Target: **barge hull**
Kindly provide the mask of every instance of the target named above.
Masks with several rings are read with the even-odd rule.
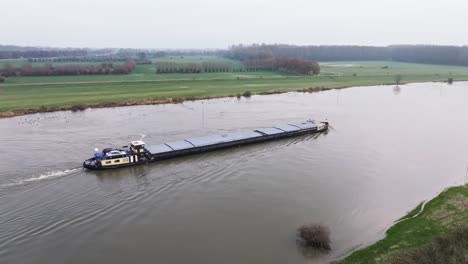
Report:
[[[311,120],[303,123],[286,124],[268,128],[263,128],[251,131],[230,132],[225,134],[190,138],[174,142],[170,142],[148,146],[141,140],[131,142],[130,149],[124,150],[109,149],[104,149],[102,153],[96,153],[94,158],[84,161],[83,167],[93,170],[101,170],[112,169],[136,165],[190,155],[252,144],[315,133],[319,133],[328,130],[329,122],[321,122],[317,124]]]
[[[303,129],[295,131],[285,132],[269,135],[264,135],[257,137],[234,141],[221,143],[212,145],[203,146],[180,150],[166,152],[162,153],[152,154],[151,155],[149,162],[153,162],[163,160],[179,157],[208,152],[241,146],[270,141],[276,140],[284,138],[293,137],[325,131],[326,130],[318,131],[316,127],[309,129]]]

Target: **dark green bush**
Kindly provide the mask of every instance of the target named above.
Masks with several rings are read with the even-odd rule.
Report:
[[[251,97],[252,93],[249,91],[245,91],[243,94],[243,96],[247,98]]]

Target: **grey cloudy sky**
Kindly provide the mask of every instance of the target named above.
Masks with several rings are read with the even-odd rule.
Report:
[[[133,0],[129,1],[117,0],[3,0],[0,6],[2,10],[0,17],[0,44],[70,47],[119,47],[142,48],[225,48],[229,45],[241,43],[280,43],[304,45],[337,44],[377,45],[400,44],[435,44],[468,45],[467,22],[468,0],[285,0],[237,0],[233,1],[215,0],[199,0],[195,1],[183,0]]]

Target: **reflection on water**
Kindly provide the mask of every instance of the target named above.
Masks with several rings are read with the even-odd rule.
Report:
[[[316,264],[329,263],[330,261],[329,253],[325,251],[321,250],[314,249],[308,248],[298,247],[299,252],[304,258],[306,263],[312,263]]]
[[[467,83],[430,83],[408,85],[368,87],[312,93],[293,93],[237,99],[228,98],[171,105],[141,106],[39,114],[0,120],[0,146],[2,150],[0,188],[1,206],[0,263],[125,263],[143,262],[182,263],[325,263],[382,237],[386,228],[421,201],[430,198],[445,187],[462,183],[466,173],[468,151],[468,126]],[[327,133],[281,140],[110,171],[87,171],[80,168],[82,161],[92,155],[95,147],[121,146],[145,133],[147,143],[157,143],[227,131],[252,129],[308,119],[328,119],[333,127]],[[305,251],[296,246],[295,230],[303,223],[320,223],[330,227],[333,251],[329,254]]]

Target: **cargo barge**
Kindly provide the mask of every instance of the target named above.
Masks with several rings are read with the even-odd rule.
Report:
[[[154,145],[147,145],[142,140],[132,141],[129,146],[122,147],[121,149],[111,148],[104,149],[101,153],[95,148],[95,153],[93,158],[88,159],[83,162],[83,167],[87,169],[98,170],[111,169],[136,165],[189,155],[228,148],[285,138],[326,131],[329,125],[329,122],[316,122],[311,120],[301,123],[293,123],[266,128],[262,128],[251,131],[246,131],[232,132],[223,134],[190,138],[178,141],[170,142]]]

